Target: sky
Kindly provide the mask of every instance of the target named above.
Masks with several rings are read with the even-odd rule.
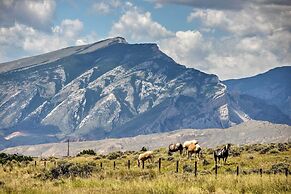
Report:
[[[180,64],[206,72],[218,75],[221,80],[246,77],[261,73],[278,66],[291,65],[291,0],[124,0],[10,0],[0,0],[0,63],[6,62],[29,56],[37,55],[70,46],[87,44],[111,37],[122,36],[130,43],[157,43],[160,49]]]

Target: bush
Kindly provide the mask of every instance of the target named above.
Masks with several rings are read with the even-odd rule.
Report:
[[[280,151],[276,148],[272,149],[269,151],[269,153],[274,154],[280,153],[278,152]]]
[[[92,173],[95,168],[96,170],[96,168],[95,164],[91,163],[85,164],[77,164],[69,163],[63,162],[65,163],[61,163],[56,167],[52,168],[51,170],[47,172],[42,176],[40,176],[44,178],[42,179],[57,179],[61,178],[78,177],[86,178],[90,176],[91,176]]]
[[[89,150],[84,150],[77,154],[77,158],[78,156],[87,155],[96,155],[95,151],[91,149],[87,149]]]
[[[289,164],[287,163],[279,163],[272,165],[272,166],[270,170],[271,172],[276,173],[284,173],[286,169],[290,168],[289,167]]]
[[[187,172],[191,173],[195,171],[194,167],[190,165],[187,164],[183,166],[183,171],[184,173]]]
[[[147,149],[144,145],[141,150],[142,151],[147,151]]]
[[[122,152],[118,151],[119,152],[114,152],[110,153],[107,155],[107,159],[112,160],[114,160],[121,157],[122,156]]]
[[[202,166],[206,166],[210,164],[210,162],[205,159],[204,159],[202,164],[204,165]]]
[[[278,151],[283,152],[283,151],[287,151],[288,149],[286,145],[282,143],[279,143],[278,146]]]
[[[0,153],[0,163],[2,164],[6,164],[7,162],[14,161],[18,162],[33,161],[33,158],[31,156],[27,156],[15,154],[12,154]]]

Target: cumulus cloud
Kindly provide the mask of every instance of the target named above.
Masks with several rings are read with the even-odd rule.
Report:
[[[41,0],[37,1],[33,0],[4,0],[0,2],[0,25],[2,26],[9,27],[14,26],[15,22],[27,25],[27,26],[31,26],[37,29],[50,30],[55,9],[55,0]]]
[[[142,12],[135,8],[131,9],[130,9],[124,13],[116,23],[114,23],[109,34],[111,35],[109,36],[122,36],[128,39],[128,40],[137,41],[155,41],[172,35],[172,32],[169,31],[163,26],[157,22],[153,21],[152,17],[150,12]]]
[[[158,43],[162,51],[163,51],[170,56],[175,60],[180,63],[191,67],[199,68],[203,67],[204,63],[203,61],[205,56],[207,56],[207,52],[211,49],[211,42],[206,41],[203,36],[199,31],[193,31],[187,30],[189,31],[179,31],[175,33],[175,36],[158,41]]]
[[[78,45],[88,43],[88,41],[92,41],[96,38],[96,34],[93,33],[83,37],[80,34],[83,28],[83,24],[79,19],[73,20],[66,19],[61,22],[61,24],[53,27],[49,33],[38,30],[32,27],[23,24],[15,23],[15,25],[10,27],[0,27],[0,53],[2,62],[15,58],[11,51],[16,51],[21,57],[33,55],[52,51],[68,46],[74,45]]]
[[[107,14],[109,13],[113,10],[121,6],[123,4],[118,0],[106,0],[108,1],[95,2],[93,5],[93,10],[100,14]]]
[[[160,49],[171,57],[176,61],[189,67],[196,68],[209,73],[217,74],[222,80],[226,79],[250,76],[267,70],[274,67],[289,64],[290,66],[291,41],[289,28],[290,22],[286,22],[291,13],[288,8],[279,8],[282,6],[277,4],[269,5],[267,1],[262,1],[260,6],[252,4],[246,5],[245,2],[240,4],[245,8],[213,9],[208,9],[194,8],[192,12],[185,19],[190,23],[197,19],[200,23],[196,29],[183,31],[171,32],[152,18],[150,13],[141,11],[136,8],[130,9],[122,15],[118,21],[114,23],[110,33],[111,36],[122,36],[134,42],[146,41],[159,43]],[[194,6],[193,1],[183,1],[183,3],[188,3]],[[162,4],[167,1],[157,1]],[[266,12],[267,8],[271,10]],[[216,33],[219,29],[220,33]]]
[[[195,21],[196,31],[201,33],[201,38],[191,47],[179,48],[183,41],[187,41],[189,37],[182,37],[177,35],[170,40],[168,45],[166,39],[159,43],[162,49],[168,54],[172,56],[178,62],[186,64],[186,66],[197,68],[206,72],[218,74],[221,79],[235,78],[249,76],[262,72],[274,67],[284,65],[290,65],[291,61],[291,24],[290,20],[291,16],[291,1],[283,0],[243,0],[226,1],[198,0],[193,1],[187,0],[149,0],[157,4],[181,4],[193,7],[193,10],[186,19],[190,24]],[[180,46],[175,47],[173,42]]]

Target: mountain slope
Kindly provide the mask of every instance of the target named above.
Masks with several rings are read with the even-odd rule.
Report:
[[[125,39],[118,37],[87,45],[67,48],[49,53],[6,63],[0,65],[0,142],[2,147],[20,145],[64,141],[69,138],[76,140],[93,140],[112,137],[121,137],[170,131],[182,128],[225,128],[254,118],[279,122],[284,118],[279,115],[280,109],[265,106],[262,102],[259,108],[263,114],[259,117],[255,111],[248,111],[247,101],[237,100],[234,95],[229,96],[225,85],[214,75],[207,74],[178,64],[169,57],[160,51],[156,44],[128,44]]]
[[[162,147],[168,147],[169,144],[177,142],[183,142],[187,140],[196,139],[202,147],[214,147],[228,143],[243,145],[244,144],[267,143],[273,143],[286,142],[290,141],[291,135],[291,127],[286,125],[273,124],[268,122],[254,121],[250,121],[225,129],[207,129],[203,130],[187,129],[183,129],[175,131],[155,134],[141,135],[135,137],[115,139],[109,139],[96,141],[74,142],[70,142],[70,154],[75,155],[80,152],[87,149],[92,149],[101,154],[105,154],[116,151],[139,150],[144,146],[150,149],[154,149]],[[52,143],[50,144],[45,144],[29,146],[21,146],[8,148],[1,151],[13,154],[16,153],[40,157],[59,156],[66,156],[67,152],[67,143]]]
[[[183,128],[224,128],[243,121],[244,114],[228,106],[225,85],[220,82],[217,76],[203,73],[178,64],[159,50],[156,44],[127,44],[123,38],[117,37],[89,45],[67,48],[57,51],[8,63],[0,64],[0,88],[1,92],[0,105],[0,131],[5,139],[5,146],[46,142],[55,142],[69,137],[78,140],[86,139],[86,140],[110,137],[119,137],[167,131]],[[229,116],[228,112],[235,112]]]
[[[286,66],[282,67],[278,67],[261,74],[252,77],[240,79],[227,80],[223,82],[227,87],[228,91],[237,102],[243,107],[242,109],[254,119],[267,120],[277,123],[282,123],[291,124],[291,66]],[[273,113],[269,119],[266,112]],[[256,108],[252,108],[255,104]],[[259,108],[262,111],[258,111]]]

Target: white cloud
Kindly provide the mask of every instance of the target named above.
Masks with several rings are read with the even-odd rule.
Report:
[[[109,34],[111,35],[109,36],[121,36],[126,38],[131,41],[150,41],[150,42],[158,40],[173,35],[173,33],[169,31],[163,26],[157,22],[153,21],[152,17],[150,12],[142,12],[135,8],[134,8],[125,12],[120,18],[118,22],[114,23]]]
[[[163,51],[170,56],[179,63],[184,64],[191,67],[195,67],[198,68],[203,67],[203,59],[205,56],[206,52],[210,49],[211,45],[210,42],[205,41],[202,34],[198,31],[180,31],[176,32],[175,36],[168,38],[162,40],[158,43],[162,51]]]
[[[274,23],[274,19],[268,17],[260,11],[258,7],[251,6],[241,10],[234,10],[194,9],[189,15],[187,19],[190,22],[197,19],[201,21],[201,25],[196,30],[191,30],[172,32],[157,22],[153,20],[149,12],[143,12],[133,7],[123,14],[117,22],[113,24],[110,34],[110,36],[122,36],[130,41],[137,42],[155,42],[159,44],[160,49],[179,63],[191,67],[210,73],[216,74],[222,79],[236,78],[250,76],[267,70],[274,67],[282,65],[290,64],[290,47],[291,43],[290,32],[283,30],[287,28]],[[219,35],[215,34],[217,29],[226,32]],[[286,22],[282,23],[287,26]]]
[[[11,53],[11,51],[16,51],[20,53],[22,57],[27,56],[43,53],[56,50],[64,47],[74,45],[78,45],[84,43],[88,43],[88,41],[92,41],[97,39],[95,33],[92,33],[86,36],[81,36],[80,34],[83,28],[83,24],[79,19],[73,20],[66,19],[61,22],[61,24],[52,28],[50,33],[44,32],[23,24],[15,23],[15,25],[10,27],[0,27],[0,54],[2,62],[14,57]]]
[[[79,20],[77,19],[75,20],[66,19],[62,21],[60,26],[56,26],[52,28],[52,31],[57,34],[64,37],[69,38],[73,38],[81,32],[83,28],[83,23]]]
[[[24,24],[36,28],[36,29],[49,30],[51,25],[54,14],[55,8],[55,0],[41,0],[37,1],[33,0],[5,0],[0,2],[0,25],[8,27],[9,26],[13,26],[15,22]]]
[[[120,1],[118,0],[106,0],[108,1],[103,1],[94,3],[93,6],[93,10],[100,14],[107,14],[114,10],[115,9],[121,6],[122,5]]]

